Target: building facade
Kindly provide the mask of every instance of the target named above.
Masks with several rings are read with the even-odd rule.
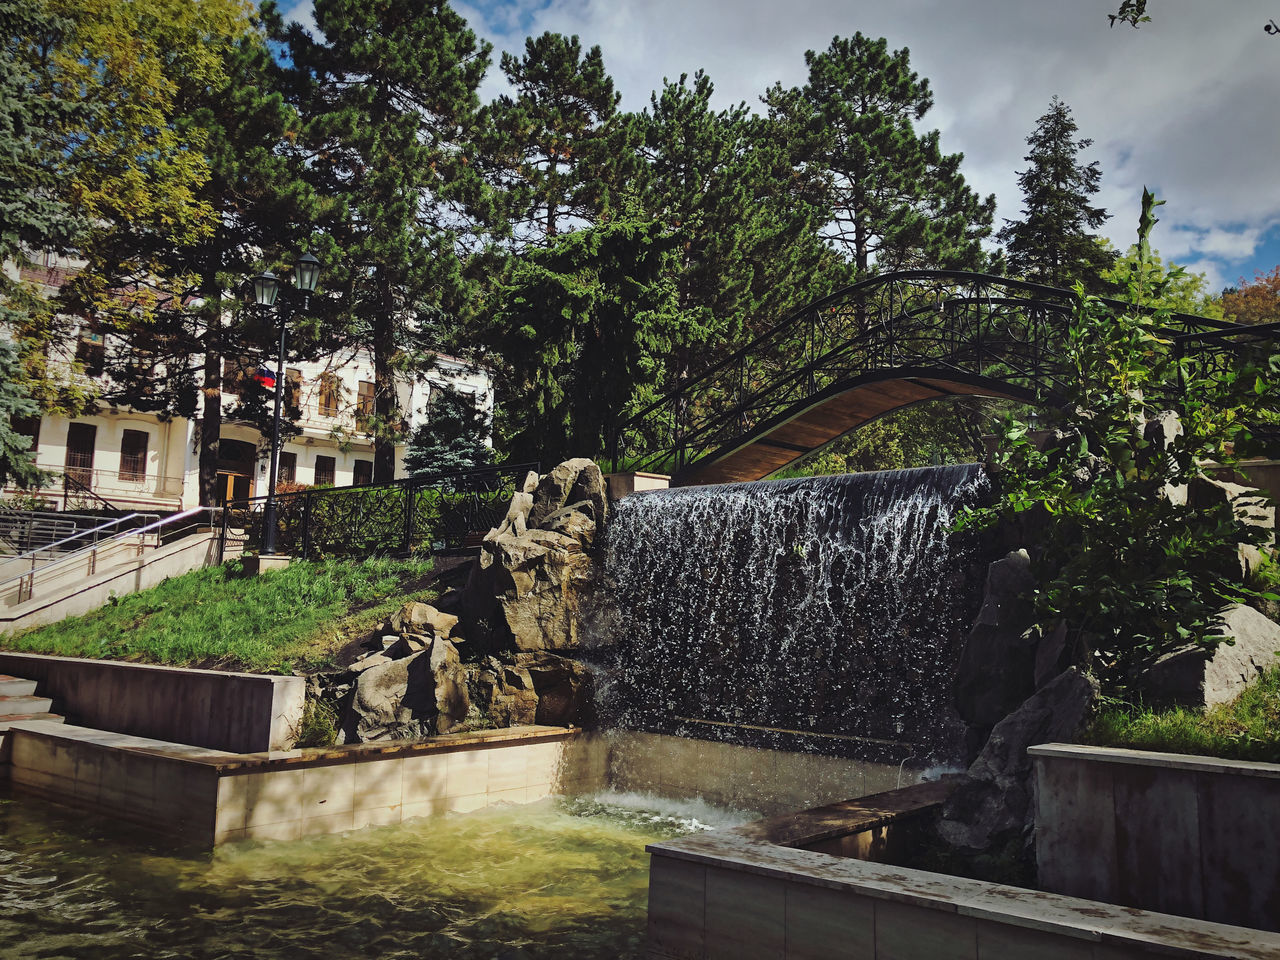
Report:
[[[92,509],[108,505],[129,511],[170,512],[199,505],[199,419],[180,417],[169,418],[99,401],[95,410],[72,420],[56,416],[34,418],[20,426],[33,437],[36,465],[51,476],[52,483],[34,494],[51,510]],[[279,483],[306,486],[343,486],[373,482],[373,440],[362,431],[362,419],[373,412],[373,362],[364,350],[354,350],[313,361],[294,362],[287,365],[284,387],[287,402],[302,412],[281,448]],[[494,398],[491,378],[484,369],[447,356],[437,356],[431,368],[399,387],[400,408],[406,412],[405,437],[430,417],[432,397],[444,389],[472,397],[478,408],[491,416]],[[219,499],[261,496],[267,493],[271,438],[252,424],[224,418],[220,434],[218,473]],[[110,384],[102,370],[102,354],[117,347],[84,323],[64,350],[67,374],[97,379],[98,392],[107,395]],[[223,363],[222,400],[224,411],[232,409],[243,386],[261,364],[275,371],[275,357],[237,357]],[[22,277],[54,287],[68,268],[51,264]],[[395,446],[396,478],[404,476],[405,442]],[[23,492],[7,486],[1,494],[9,499]],[[85,374],[71,374],[73,357]]]

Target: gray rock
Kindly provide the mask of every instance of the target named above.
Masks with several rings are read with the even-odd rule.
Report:
[[[505,727],[535,724],[537,715],[538,696],[528,671],[522,667],[490,658],[483,669],[475,669],[469,677],[469,687],[476,707],[497,727]]]
[[[431,645],[432,638],[419,634],[403,634],[386,650],[384,656],[391,659],[400,659],[425,650]]]
[[[1140,685],[1154,704],[1176,704],[1201,708],[1232,701],[1263,671],[1275,665],[1280,651],[1280,625],[1251,607],[1233,604],[1224,611],[1212,629],[1233,639],[1233,643],[1222,642],[1211,652],[1194,645],[1162,656],[1141,678]]]
[[[1004,717],[1034,692],[1036,659],[1039,637],[1029,630],[1033,621],[1033,606],[1030,594],[1035,586],[1027,551],[1018,550],[989,565],[983,605],[967,640],[958,665],[954,687],[955,704],[962,719],[972,726],[988,728]]]
[[[593,542],[597,527],[593,518],[595,507],[590,501],[581,501],[558,511],[550,516],[543,524],[543,529],[573,538],[583,550],[589,549]]]
[[[528,527],[528,518],[533,506],[533,497],[531,493],[521,492],[515,492],[504,519],[498,527],[490,530],[485,539],[495,538],[506,535],[518,537],[525,533]]]
[[[388,656],[384,653],[379,652],[367,654],[353,662],[348,669],[350,673],[360,673],[371,668],[375,667],[391,662],[394,658]]]
[[[529,674],[538,697],[536,719],[539,724],[554,725],[587,724],[594,720],[594,682],[590,670],[581,662],[544,651],[515,654],[516,663]]]
[[[607,521],[608,501],[607,483],[602,472],[597,464],[591,462],[580,471],[571,488],[566,503],[577,504],[585,501],[591,503],[593,507],[592,518],[598,525],[602,525]]]
[[[1232,506],[1238,519],[1249,525],[1258,527],[1273,535],[1276,528],[1275,506],[1268,502],[1266,495],[1257,489],[1231,482],[1198,476],[1187,485],[1187,504],[1194,509],[1211,509],[1226,503]]]
[[[938,834],[953,847],[970,853],[983,851],[1024,833],[1033,814],[1032,795],[1032,763],[1026,751],[1031,745],[1071,740],[1084,722],[1098,694],[1096,682],[1074,666],[1060,674],[994,727],[983,749],[969,769],[967,779],[950,795],[938,825]]]
[[[559,464],[540,480],[534,494],[534,502],[528,521],[529,527],[540,527],[545,519],[566,505],[581,473],[585,470],[592,469],[599,475],[599,470],[592,460],[585,458],[575,458]],[[600,485],[603,492],[603,478],[601,477]],[[587,499],[587,497],[578,497],[575,499]]]
[[[470,703],[464,670],[456,647],[446,639],[439,638],[432,642],[428,661],[430,668],[436,714],[436,732],[447,733],[463,721],[468,714]]]
[[[419,602],[412,602],[404,604],[391,620],[392,628],[398,633],[412,633],[444,638],[450,637],[458,626],[459,618],[442,612],[432,605]]]
[[[529,494],[533,494],[537,488],[539,482],[541,478],[535,471],[529,471],[521,486],[521,492]]]

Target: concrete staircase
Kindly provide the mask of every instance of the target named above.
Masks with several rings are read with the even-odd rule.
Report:
[[[35,695],[37,686],[36,681],[0,674],[0,777],[6,776],[9,759],[5,735],[12,723],[21,721],[44,720],[56,723],[64,723],[65,717],[51,712],[52,699]]]

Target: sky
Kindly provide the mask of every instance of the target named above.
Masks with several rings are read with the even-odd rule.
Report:
[[[997,225],[1021,215],[1017,173],[1025,168],[1026,139],[1056,94],[1070,106],[1082,137],[1094,140],[1079,158],[1100,163],[1102,189],[1093,199],[1113,215],[1101,231],[1121,250],[1134,243],[1141,191],[1147,185],[1164,201],[1152,244],[1162,256],[1206,275],[1211,292],[1275,268],[1280,262],[1280,40],[1263,29],[1273,16],[1280,23],[1280,0],[1150,0],[1148,25],[1108,27],[1107,15],[1119,7],[1118,0],[468,0],[454,3],[477,33],[494,45],[494,62],[480,94],[487,100],[506,89],[497,65],[501,51],[520,53],[526,37],[548,30],[578,35],[584,46],[599,45],[625,110],[642,110],[663,80],[704,69],[715,84],[718,107],[744,101],[759,110],[759,97],[771,84],[800,85],[806,80],[805,51],[826,49],[834,36],[867,35],[887,38],[891,49],[909,48],[912,67],[930,82],[936,103],[919,128],[940,130],[943,150],[965,154],[961,169],[975,191],[997,196]],[[286,15],[309,22],[310,0],[285,5]]]

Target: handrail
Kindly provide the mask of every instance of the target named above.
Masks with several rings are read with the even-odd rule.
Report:
[[[62,475],[64,506],[69,496],[68,485],[74,485],[77,494],[86,494],[104,506],[104,508],[118,514],[123,513],[120,508],[93,490],[91,486],[85,483],[72,473],[64,471]]]
[[[48,545],[8,558],[4,561],[10,563],[27,558],[34,559],[36,555],[42,552],[53,550],[58,547],[84,538],[138,517],[153,517],[159,515],[148,513],[131,513],[124,516],[113,519],[96,527],[81,531]],[[126,533],[131,533],[136,531],[122,531]]]
[[[183,520],[202,513],[208,513],[211,508],[202,506],[192,508],[160,519],[141,528],[122,531],[105,540],[91,544],[81,549],[64,555],[38,568],[32,569],[0,581],[0,590],[13,582],[35,577],[36,573],[46,573],[54,568],[80,560],[97,551],[108,549],[115,544],[124,542],[132,537],[143,537],[176,521]]]

